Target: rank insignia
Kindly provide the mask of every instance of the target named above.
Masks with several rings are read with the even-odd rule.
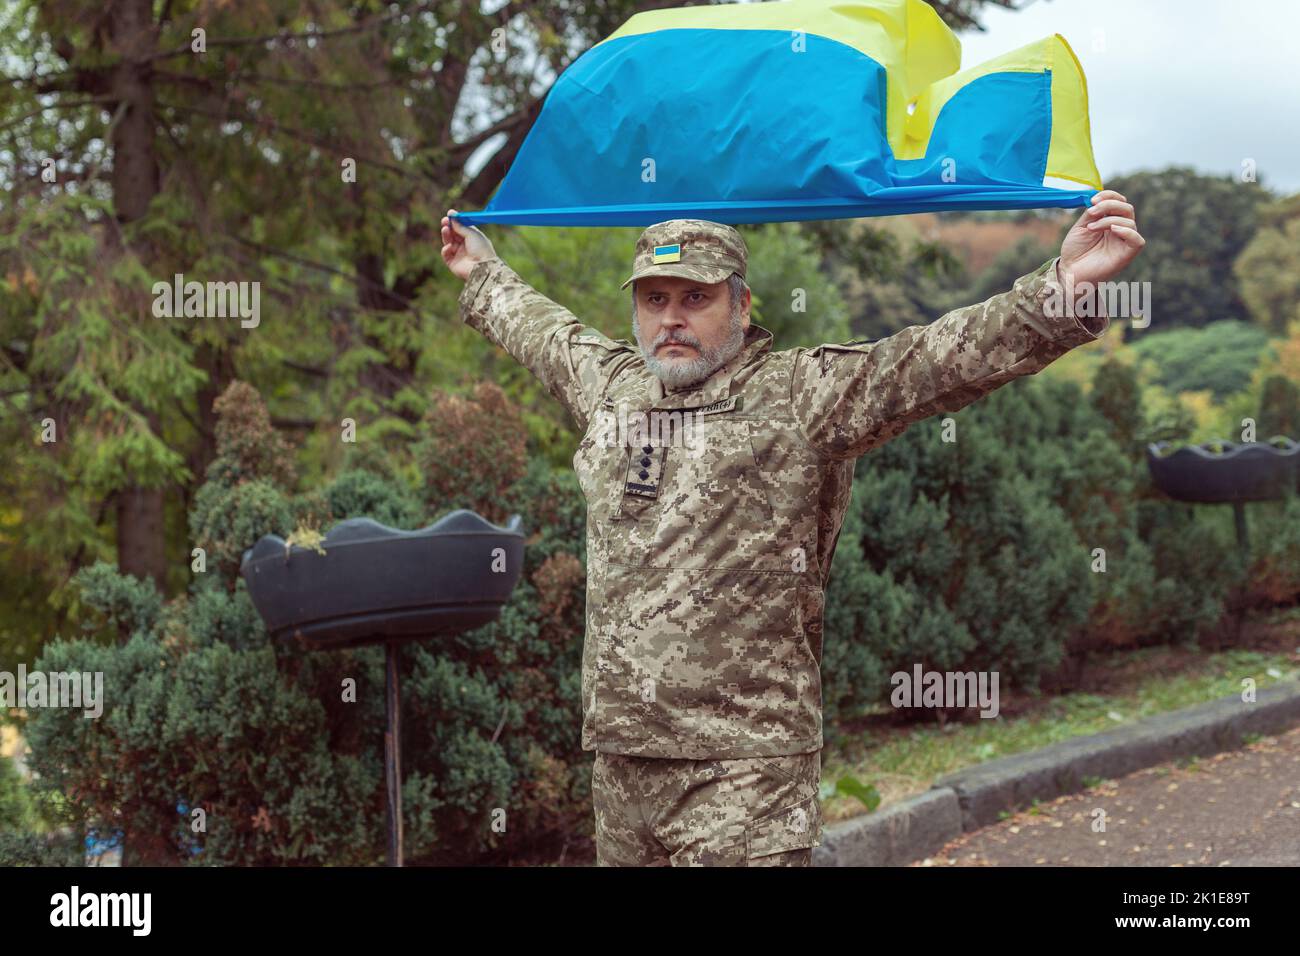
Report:
[[[652,444],[631,448],[625,480],[624,494],[651,499],[657,498],[662,478],[664,461],[666,454],[666,446],[656,448]]]

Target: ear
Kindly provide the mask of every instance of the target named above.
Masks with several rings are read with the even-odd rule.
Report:
[[[741,316],[743,329],[748,330],[751,320],[751,289],[745,288],[742,293]]]

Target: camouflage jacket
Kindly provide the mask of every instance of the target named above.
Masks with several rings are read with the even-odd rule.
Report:
[[[699,385],[668,391],[647,368],[635,343],[608,338],[527,284],[498,257],[475,264],[460,296],[462,318],[534,373],[585,432],[573,461],[587,504],[587,625],[582,658],[582,749],[665,758],[724,759],[806,753],[822,747],[821,657],[824,596],[833,554],[850,493],[855,458],[932,414],[955,411],[1014,378],[1036,373],[1064,353],[1105,333],[1109,318],[1092,319],[1092,330],[1073,316],[1050,317],[1045,301],[1058,288],[1054,259],[1017,281],[1010,291],[879,340],[773,351],[771,333],[751,323],[742,352]]]

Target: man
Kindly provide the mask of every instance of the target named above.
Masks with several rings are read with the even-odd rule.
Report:
[[[729,225],[678,219],[647,227],[636,244],[632,277],[634,344],[609,339],[527,285],[495,253],[484,233],[442,218],[442,258],[465,285],[459,300],[463,319],[532,370],[586,433],[573,460],[588,508],[587,626],[582,663],[582,748],[596,751],[593,776],[598,865],[808,865],[820,840],[821,660],[824,591],[858,456],[932,414],[955,411],[1014,378],[1036,373],[1069,349],[1100,337],[1110,318],[1078,319],[1060,294],[1113,277],[1143,246],[1130,204],[1115,191],[1102,191],[1067,234],[1058,257],[1015,282],[1013,290],[878,341],[773,351],[771,333],[751,323],[745,243]],[[630,411],[674,423],[664,431],[633,429],[633,443],[609,441],[611,420]]]

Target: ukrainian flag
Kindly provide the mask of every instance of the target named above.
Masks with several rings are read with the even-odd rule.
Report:
[[[577,226],[646,225],[672,218],[700,218],[731,224],[876,216],[928,211],[1083,206],[1102,184],[1092,156],[1085,77],[1065,39],[1052,36],[960,73],[960,42],[924,0],[787,0],[640,12],[573,62],[557,80],[507,174],[485,211],[458,213],[462,222]],[[1089,189],[1060,189],[1043,186],[1046,176],[1078,182]]]

